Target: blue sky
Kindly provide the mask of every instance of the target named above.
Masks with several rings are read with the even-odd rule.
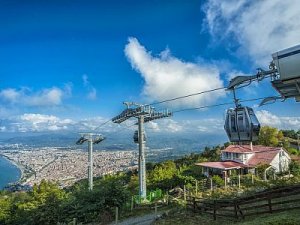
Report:
[[[253,74],[258,67],[267,68],[273,52],[299,44],[300,14],[300,7],[296,0],[280,1],[230,1],[209,0],[205,1],[182,1],[176,0],[158,1],[60,1],[0,1],[0,62],[0,114],[2,118],[1,131],[29,131],[91,129],[119,113],[123,108],[122,101],[133,101],[141,103],[149,103],[227,85],[229,79],[237,75]],[[226,106],[207,110],[177,114],[171,119],[148,125],[158,131],[171,130],[175,132],[184,131],[189,123],[193,130],[201,132],[222,132],[222,123]],[[256,108],[260,118],[264,124],[274,124],[278,127],[300,128],[300,104],[291,99],[285,102]],[[218,92],[159,106],[160,108],[168,107],[174,110],[231,101],[231,93]],[[246,99],[272,95],[276,94],[269,80],[258,83],[239,91],[238,96],[242,99]],[[247,104],[254,107],[257,102]],[[106,129],[113,128],[112,123]]]

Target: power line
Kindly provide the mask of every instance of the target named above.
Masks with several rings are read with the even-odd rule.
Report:
[[[229,105],[236,104],[233,102],[225,102],[227,103],[223,103],[211,105],[202,106],[190,108],[189,108],[182,109],[175,111],[172,112],[175,113],[186,111],[196,110],[200,109],[216,107],[220,106]],[[265,99],[267,97],[259,97],[261,98],[248,99],[244,100],[240,100],[239,102],[247,102],[261,100]],[[270,96],[273,97],[278,97],[276,96]]]
[[[270,98],[282,97],[280,96],[276,95],[278,96],[273,96],[263,97],[252,99],[241,100],[238,102],[248,102],[253,101],[262,100],[269,97]]]
[[[221,106],[226,105],[230,105],[235,103],[231,102],[226,102],[228,103],[223,103],[212,105],[201,106],[192,108],[187,108],[175,111],[172,112],[175,113],[182,112],[184,111],[188,111],[200,109],[209,108]]]
[[[173,98],[169,99],[165,99],[165,100],[148,104],[145,105],[148,106],[156,105],[164,103],[186,98],[199,95],[216,91],[228,89],[225,87],[220,87],[218,88],[212,89],[204,91],[186,95]],[[230,105],[235,103],[229,102],[226,103],[222,103],[220,104],[201,106],[192,108],[188,108],[175,111],[173,111],[173,113],[195,110],[200,109],[216,107],[226,105]],[[105,125],[111,121],[113,119],[110,119],[105,122],[101,124],[92,130],[94,131]],[[259,100],[266,99],[264,98],[257,98],[255,99],[241,100],[238,102],[245,102]],[[276,97],[278,96],[274,96],[272,97]]]
[[[146,105],[155,105],[163,103],[177,100],[190,97],[203,94],[206,93],[212,92],[220,90],[223,90],[227,88],[224,87],[219,87],[221,88],[217,88],[213,89],[200,92],[187,95],[177,97],[169,99],[167,99],[162,101],[156,102],[149,104]]]
[[[121,127],[121,130],[120,130],[113,132],[112,133],[116,134],[121,132],[124,131],[126,130],[124,129],[131,130],[130,128],[136,125],[136,123],[133,123],[133,124]]]
[[[224,87],[220,87],[218,88],[212,89],[204,91],[191,94],[177,97],[169,99],[168,99],[161,101],[148,104],[145,105],[147,106],[156,105],[168,102],[177,100],[190,97],[203,94],[216,91],[221,90],[227,89]],[[94,131],[98,130],[101,127],[105,125],[110,122],[113,118],[112,118],[107,121],[101,124],[92,130]]]
[[[92,130],[95,131],[99,129],[99,128],[105,125],[111,121],[111,119],[110,119],[105,122],[101,124]]]

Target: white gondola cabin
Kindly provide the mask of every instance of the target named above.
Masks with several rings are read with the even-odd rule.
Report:
[[[231,142],[250,142],[258,140],[258,137],[260,129],[260,124],[252,108],[248,107],[243,107],[241,106],[234,109],[228,109],[226,114],[225,125],[224,127],[227,134]]]

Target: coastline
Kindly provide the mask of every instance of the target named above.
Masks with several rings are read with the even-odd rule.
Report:
[[[24,169],[23,165],[20,164],[16,162],[2,153],[0,153],[0,157],[2,157],[9,161],[9,162],[17,168],[20,172],[20,176],[18,180],[13,183],[21,183],[21,182],[24,177]],[[7,185],[9,185],[8,183]]]

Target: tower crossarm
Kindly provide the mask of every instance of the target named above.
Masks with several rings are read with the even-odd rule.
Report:
[[[171,117],[173,115],[172,112],[167,109],[159,112],[153,112],[149,117],[145,117],[144,121],[145,123],[150,121],[163,118],[167,117]]]
[[[139,105],[135,103],[130,103],[126,102],[127,109],[123,110],[123,112],[117,116],[113,118],[112,117],[112,122],[117,123],[121,123],[133,117],[138,117],[143,115],[146,116],[151,115],[153,111],[153,108],[148,105]],[[135,108],[131,107],[134,106],[135,106]]]

